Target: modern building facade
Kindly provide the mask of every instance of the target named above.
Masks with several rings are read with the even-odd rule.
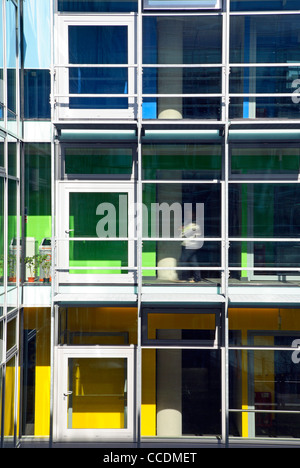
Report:
[[[0,277],[0,430],[2,447],[59,447],[71,444],[130,447],[216,447],[300,444],[300,205],[300,12],[298,0],[0,0]]]

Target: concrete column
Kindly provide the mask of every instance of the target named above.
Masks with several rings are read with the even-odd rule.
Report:
[[[182,30],[183,30],[182,22],[180,20],[165,18],[158,18],[158,64],[181,64],[183,57]],[[158,71],[158,93],[164,94],[168,93],[175,94],[182,94],[182,68],[175,69],[161,68]],[[158,99],[158,119],[182,119],[182,97],[173,98],[163,97]]]
[[[176,268],[181,252],[181,241],[164,241],[158,242],[157,253],[157,267],[167,267]],[[157,200],[159,204],[166,203],[171,207],[175,203],[179,204],[183,211],[182,204],[182,191],[181,184],[157,184]],[[177,281],[178,279],[177,271],[169,269],[165,270],[158,270],[157,275],[160,280],[173,281]],[[162,217],[162,223],[170,223],[169,229],[170,231],[170,236],[179,237],[181,232],[174,232],[178,228],[174,227],[174,217],[171,211],[169,217]],[[161,227],[164,233],[163,224]]]
[[[173,349],[174,350],[165,349],[163,350],[157,350],[157,436],[166,437],[177,437],[182,436],[182,365],[181,350]],[[158,334],[159,339],[168,339],[166,338],[180,339],[181,335],[181,330],[161,330]]]
[[[165,18],[158,18],[158,64],[181,64],[183,59],[183,25],[181,20]],[[158,70],[158,93],[164,94],[168,93],[175,94],[182,94],[182,68],[174,69],[162,68]],[[180,254],[180,242],[164,242],[159,245],[157,251],[157,266],[162,267],[176,267]],[[163,97],[158,99],[158,119],[182,119],[182,97],[173,98]],[[169,187],[158,184],[158,203],[174,203],[182,203],[181,185],[176,186],[172,185],[172,194],[168,193]],[[168,270],[162,270],[158,272],[158,278],[164,280],[177,281],[178,276],[176,271]]]

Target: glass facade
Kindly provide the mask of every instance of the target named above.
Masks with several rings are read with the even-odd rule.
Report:
[[[56,0],[0,0],[0,447],[33,447],[38,443],[47,448],[78,444],[106,447],[110,444],[126,448],[193,447],[298,447],[300,442],[299,369],[300,319],[300,172],[299,131],[300,9],[295,0],[102,1]]]

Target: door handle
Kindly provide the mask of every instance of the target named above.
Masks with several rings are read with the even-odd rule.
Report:
[[[69,234],[69,233],[74,231],[74,229],[68,229],[70,230],[65,230],[65,233],[68,234]]]
[[[68,391],[63,393],[64,399],[68,396],[72,394],[74,392],[72,391]]]

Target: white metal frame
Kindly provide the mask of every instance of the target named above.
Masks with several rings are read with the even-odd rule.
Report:
[[[83,16],[73,15],[55,15],[56,53],[56,68],[55,79],[56,83],[55,106],[58,120],[71,119],[89,120],[98,119],[133,119],[136,114],[136,85],[135,81],[136,55],[135,48],[136,26],[136,14],[114,15],[105,14],[107,15],[88,14]],[[120,65],[116,64],[102,65],[85,64],[73,65],[69,64],[68,53],[68,30],[69,26],[126,26],[128,31],[128,63]],[[69,90],[69,70],[71,67],[90,68],[128,68],[128,87],[127,94],[102,94],[82,94],[70,95]],[[87,97],[91,98],[102,97],[113,97],[128,98],[128,109],[69,109],[69,99],[71,96],[76,97]]]
[[[97,346],[84,346],[82,347],[58,347],[55,351],[56,368],[55,381],[54,408],[54,441],[95,441],[99,440],[112,441],[133,440],[135,431],[134,412],[134,347],[109,347],[101,348]],[[123,429],[70,429],[66,426],[68,422],[67,413],[68,398],[64,394],[68,391],[68,358],[92,358],[96,359],[107,358],[122,358],[127,359],[127,427]]]
[[[57,191],[58,195],[57,200],[58,223],[57,250],[59,262],[58,269],[58,281],[61,283],[81,284],[108,283],[114,282],[123,283],[133,283],[135,275],[135,242],[134,238],[135,228],[133,207],[135,206],[134,191],[134,187],[131,182],[92,181],[87,182],[58,182]],[[92,238],[69,238],[69,194],[78,192],[85,193],[97,192],[100,193],[128,193],[128,237],[108,238],[100,238],[96,237]],[[70,274],[69,269],[75,270],[94,269],[91,267],[69,267],[69,244],[70,240],[75,241],[111,241],[126,240],[128,243],[128,264],[126,268],[128,274],[112,274]],[[109,270],[113,270],[113,267],[106,266],[101,269]],[[102,267],[95,267],[99,271]],[[118,271],[122,267],[116,267]],[[96,222],[95,223],[95,233],[96,231]],[[95,221],[97,220],[95,212]]]

